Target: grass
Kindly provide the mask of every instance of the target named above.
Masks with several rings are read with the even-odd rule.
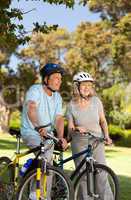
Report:
[[[120,200],[130,200],[131,198],[131,148],[120,147],[116,147],[115,146],[111,147],[106,147],[106,151],[107,165],[111,167],[116,174],[118,175],[120,183]],[[4,134],[0,134],[0,156],[7,156],[11,158],[13,156],[16,145],[16,139],[8,134],[2,133]],[[72,161],[65,165],[65,168],[71,171],[74,169],[74,165],[73,161]],[[70,155],[70,151],[68,151],[64,153],[64,156],[67,157]],[[28,158],[26,156],[25,158],[21,160],[21,163],[26,162],[24,161]],[[22,143],[22,150],[25,150],[26,148]]]
[[[11,159],[15,156],[16,146],[16,138],[5,133],[0,133],[0,156],[7,156]],[[29,156],[24,156],[24,157],[20,159],[20,164],[22,164],[27,160]],[[26,146],[22,143],[21,144],[21,149],[22,151],[26,151],[27,150]],[[34,157],[33,153],[31,156]]]
[[[120,183],[120,200],[130,200],[131,198],[131,148],[117,147],[107,147],[106,150],[107,165],[111,167],[115,172],[118,175]]]

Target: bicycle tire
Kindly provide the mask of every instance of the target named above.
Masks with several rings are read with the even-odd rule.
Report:
[[[91,198],[94,200],[107,199],[103,196],[104,194],[104,185],[108,184],[109,183],[110,184],[110,188],[109,191],[111,188],[112,194],[111,193],[108,195],[112,195],[112,200],[119,200],[119,182],[117,176],[113,171],[112,169],[107,166],[102,164],[94,163],[94,170],[95,168],[94,173],[95,173],[94,175],[95,185],[97,180],[98,181],[100,181],[100,176],[104,171],[104,177],[108,177],[108,182],[107,184],[107,182],[103,182],[104,183],[100,182],[96,184],[100,184],[99,185],[101,184],[103,189],[102,193],[96,192],[95,190],[95,193],[99,195],[99,197],[95,197]],[[80,195],[82,195],[78,192],[80,192],[80,184],[82,180],[82,178],[83,180],[85,176],[86,178],[86,173],[87,173],[86,169],[82,171],[79,175],[74,184],[74,199],[77,200],[79,199],[80,200]],[[103,181],[105,180],[102,177]],[[106,181],[107,181],[107,179],[105,179]],[[107,176],[105,176],[106,175],[107,173]],[[96,190],[96,185],[95,187]],[[97,179],[98,177],[98,180]]]
[[[74,200],[74,190],[70,179],[65,175],[63,171],[61,171],[58,167],[50,166],[51,165],[47,166],[47,172],[52,175],[52,182],[54,182],[53,186],[52,186],[50,194],[51,198],[51,200]],[[36,169],[35,169],[31,171],[25,176],[25,177],[22,181],[18,189],[17,196],[16,200],[25,200],[29,199],[29,194],[28,189],[29,191],[29,186],[31,185],[31,181],[35,179],[33,178],[36,177]]]
[[[14,178],[14,167],[11,165],[10,164],[12,161],[7,157],[0,157],[0,200],[13,200],[14,190],[14,186],[13,182]]]

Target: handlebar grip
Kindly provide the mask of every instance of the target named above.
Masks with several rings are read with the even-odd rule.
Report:
[[[40,126],[34,128],[38,133],[41,128],[45,128],[51,126],[53,124],[49,123],[48,124]]]

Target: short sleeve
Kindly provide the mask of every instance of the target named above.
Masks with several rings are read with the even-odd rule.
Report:
[[[34,86],[30,87],[31,88],[27,91],[25,99],[25,102],[32,101],[36,102],[38,105],[40,101],[40,91],[38,86],[37,88],[34,84]]]
[[[101,100],[97,97],[96,101],[97,99],[98,112],[100,113],[104,112],[103,104]]]
[[[58,97],[56,109],[56,113],[54,114],[58,115],[62,115],[63,117],[62,104],[62,98],[59,94]]]
[[[72,107],[71,102],[70,102],[67,107],[66,114],[67,121],[68,120],[72,120],[73,121]]]

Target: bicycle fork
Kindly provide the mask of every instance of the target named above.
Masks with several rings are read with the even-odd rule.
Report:
[[[41,195],[44,199],[45,200],[47,199],[47,172],[46,168],[47,169],[46,165],[46,161],[43,162],[43,160],[39,160],[38,163],[36,177],[36,194],[37,200],[42,200]]]
[[[92,200],[95,199],[99,198],[99,195],[95,193],[95,174],[94,163],[93,165],[94,161],[93,158],[86,158],[86,165],[87,179],[87,193],[91,198],[92,196]]]

